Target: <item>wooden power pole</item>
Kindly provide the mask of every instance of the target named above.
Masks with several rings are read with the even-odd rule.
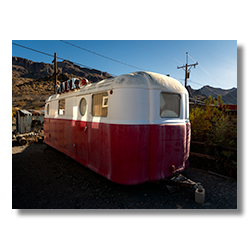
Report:
[[[186,65],[180,66],[181,67],[177,66],[177,69],[184,68],[185,68],[185,88],[187,88],[187,79],[188,79],[190,75],[190,71],[192,66],[194,66],[194,69],[197,64],[198,66],[198,62],[197,62],[194,64],[192,64],[188,65],[188,52],[186,52]],[[190,68],[188,68],[189,66]]]
[[[57,76],[59,73],[59,71],[57,69],[57,55],[58,54],[54,53],[54,60],[51,62],[54,63],[54,92],[56,93],[57,78]]]

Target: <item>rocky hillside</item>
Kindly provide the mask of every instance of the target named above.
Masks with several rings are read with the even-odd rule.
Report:
[[[207,97],[206,95],[202,94],[200,90],[194,90],[190,87],[192,86],[187,86],[187,89],[189,94],[189,98],[190,102],[199,103],[203,103],[204,101]]]
[[[235,87],[234,89],[225,95],[223,97],[223,101],[228,104],[237,104],[237,90]]]
[[[45,101],[54,91],[53,86],[54,82],[53,77],[54,68],[53,64],[41,63],[31,61],[24,58],[16,57],[12,57],[12,105],[13,107],[29,109],[41,109],[44,107]],[[62,82],[74,77],[83,78],[87,78],[90,82],[94,82],[102,80],[108,78],[113,77],[106,72],[99,71],[94,69],[83,68],[69,61],[65,60],[57,63],[58,68],[59,72],[58,81]]]
[[[54,70],[54,68],[53,64],[47,64],[42,62],[40,63],[18,57],[12,57],[12,76],[15,77],[30,78],[32,79],[43,78],[53,74]],[[61,75],[62,74],[71,74],[79,77],[83,77],[86,78],[92,82],[100,81],[100,80],[108,78],[113,76],[110,75],[106,72],[99,71],[94,69],[83,68],[69,61],[63,60],[65,61],[59,62],[57,64],[58,69]]]
[[[194,90],[189,86],[187,86],[188,92],[189,92],[190,100],[191,102],[202,103],[203,103],[206,98],[210,95],[214,98],[216,99],[218,95],[221,95],[222,99],[225,104],[236,104],[237,106],[237,88],[228,89],[228,90],[223,89],[219,88],[214,88],[209,86],[205,86],[198,90]]]
[[[205,96],[209,96],[210,95],[215,98],[219,95],[221,95],[224,102],[224,103],[229,104],[237,104],[237,90],[236,88],[228,89],[214,88],[209,86],[205,86],[200,89],[201,93],[205,95]]]

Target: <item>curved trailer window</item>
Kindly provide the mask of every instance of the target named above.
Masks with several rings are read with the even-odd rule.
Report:
[[[80,102],[80,108],[79,108],[81,116],[84,116],[86,112],[86,99],[84,98],[82,98]]]
[[[162,92],[160,96],[160,116],[163,118],[176,118],[180,117],[180,100],[181,98],[179,94],[167,93]]]
[[[47,104],[47,115],[49,115],[49,104]]]

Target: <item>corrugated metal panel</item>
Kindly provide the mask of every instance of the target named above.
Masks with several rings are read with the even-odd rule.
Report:
[[[26,133],[31,131],[31,127],[32,115],[24,112],[18,112],[17,116],[18,116],[17,132],[22,133],[20,134]]]
[[[42,128],[44,119],[44,111],[36,110],[27,110],[23,109],[17,111],[17,132],[21,134],[26,133],[28,133],[34,130],[35,131]],[[34,121],[39,121],[37,122]]]

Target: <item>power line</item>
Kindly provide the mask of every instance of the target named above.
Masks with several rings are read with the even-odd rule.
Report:
[[[38,53],[39,53],[52,57],[54,57],[54,55],[49,54],[45,52],[30,48],[31,47],[28,47],[18,44],[12,42],[12,44],[26,49],[37,52]],[[77,62],[71,61],[72,62],[75,64],[76,64],[86,67],[90,69],[94,69],[90,67]],[[68,61],[70,61],[64,58],[58,57],[56,57],[59,59]]]
[[[206,71],[204,67],[201,66],[203,65],[199,64],[200,68],[209,76],[222,88],[222,87],[218,81],[213,77],[212,76],[207,70]],[[179,49],[183,52],[185,53],[185,52],[171,41],[169,39],[169,43],[170,42]],[[194,62],[197,61],[188,54],[187,53],[188,58],[189,56]],[[232,97],[237,101],[237,97],[236,99],[231,93],[227,93]],[[199,77],[197,74],[196,75]]]
[[[48,56],[55,57],[52,55],[38,50],[36,50],[22,45],[17,44],[12,42],[12,44],[26,49],[40,53]]]
[[[209,85],[209,83],[197,74],[194,72],[192,73],[195,74],[197,77],[208,85]],[[204,84],[203,85],[204,87]]]
[[[179,47],[171,41],[169,39],[169,43],[170,42],[184,53],[186,54],[186,52]],[[197,61],[195,60],[188,54],[188,58],[189,57],[195,62]]]
[[[25,46],[12,42],[12,44],[26,49],[39,53],[44,55],[49,56],[54,58],[54,55],[49,54],[45,52],[38,50]],[[70,60],[72,62],[77,65],[89,68],[89,69],[93,69],[93,68],[82,64],[77,62],[73,61]],[[58,59],[63,60],[69,61],[69,60],[64,58],[60,57],[57,56]],[[73,45],[72,43],[72,46],[78,47],[80,46]],[[108,73],[114,76],[117,76],[114,74]],[[70,44],[68,42],[62,41],[63,42]],[[143,69],[135,67],[138,69],[143,70]],[[133,67],[132,64],[131,66]],[[94,51],[93,53],[95,53]]]
[[[186,53],[186,52],[179,47],[171,41],[169,39],[168,41],[170,42],[179,49],[183,52]]]
[[[84,48],[68,42],[61,40],[60,41],[65,43],[67,44],[83,50],[88,52],[102,57],[116,62],[127,66],[141,70],[144,70],[140,68],[129,64],[125,63],[109,57],[105,56],[90,50]]]
[[[42,54],[49,56],[54,58],[54,55],[49,54],[45,52],[38,50],[28,47],[12,42],[12,44],[26,49]],[[89,69],[95,69],[93,68],[80,63],[76,62],[70,60],[73,63],[77,65],[85,67]],[[69,60],[64,58],[60,57],[57,56],[58,59],[63,60],[69,61]],[[115,76],[117,75],[113,74],[111,75]]]
[[[132,41],[132,42],[145,49],[146,50],[147,50],[159,57],[160,57],[165,60],[176,66],[177,66],[177,65],[171,62],[165,58],[155,53],[150,50],[139,44],[134,41]]]
[[[212,77],[213,76],[200,65],[201,69],[209,76],[222,88],[222,87],[216,79]],[[230,92],[228,94],[234,99],[237,101],[237,97],[236,99]]]
[[[221,87],[222,87],[216,79],[211,76],[213,75],[209,74],[210,73],[206,70],[205,69],[205,68],[201,66],[203,65],[199,64],[200,68],[209,76]],[[187,53],[185,52],[171,41],[168,42],[170,42],[175,46],[181,50],[182,52]],[[193,60],[195,63],[196,61],[196,60],[188,54],[186,55]]]
[[[183,62],[181,62],[177,59],[162,49],[150,41],[149,42],[156,47],[161,50],[168,55],[178,62],[181,63]],[[177,66],[177,65],[176,64],[176,66]]]

